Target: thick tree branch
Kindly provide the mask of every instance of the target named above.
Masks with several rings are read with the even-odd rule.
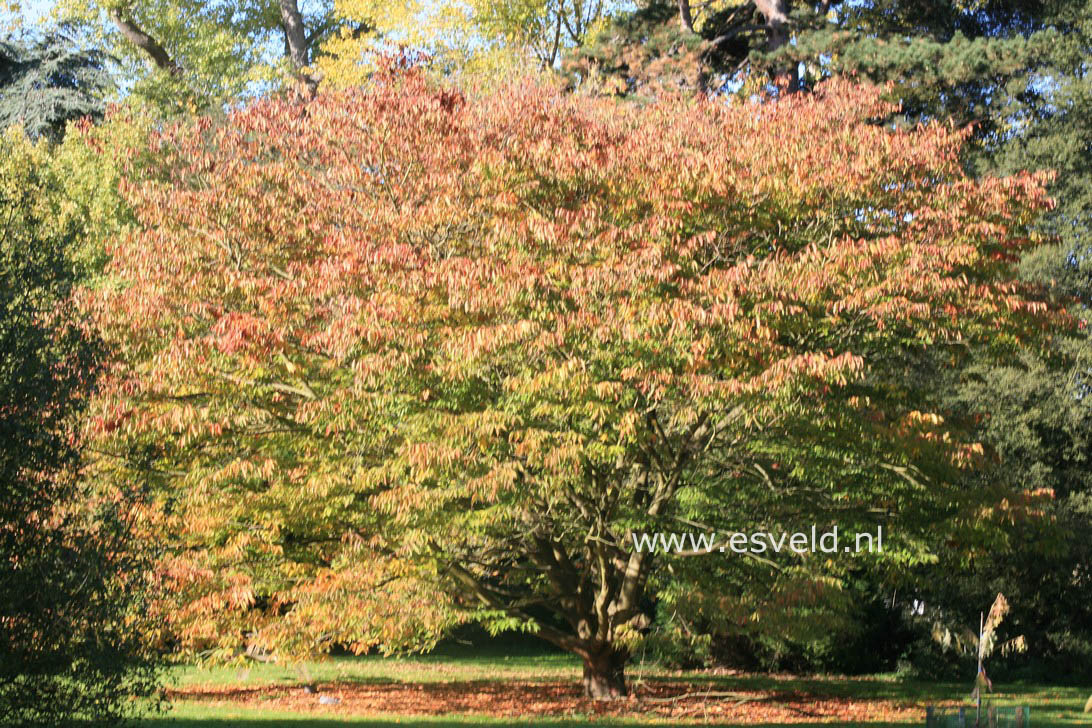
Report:
[[[753,0],[756,6],[765,19],[769,34],[767,46],[767,51],[771,52],[781,47],[788,39],[788,32],[786,26],[788,22],[788,16],[791,9],[791,0]]]
[[[296,0],[280,0],[279,4],[282,28],[285,36],[287,54],[296,70],[300,70],[309,65],[309,48],[303,19]]]
[[[484,605],[522,619],[534,621],[537,627],[537,635],[563,649],[580,653],[579,642],[575,637],[531,618],[525,613],[500,599],[485,586],[469,571],[455,561],[447,561],[447,568],[453,576],[466,590],[469,594],[475,597]]]
[[[336,26],[335,20],[331,17],[326,19],[311,30],[311,32],[306,34],[305,38],[305,42],[308,48],[313,47],[316,41]]]
[[[552,68],[556,61],[558,52],[560,47],[560,42],[562,27],[562,18],[560,12],[559,12],[555,26],[554,36],[547,64],[543,67]]]
[[[743,33],[752,32],[760,30],[768,30],[767,25],[749,24],[743,24],[721,34],[714,38],[710,43],[710,48],[714,48],[726,42]]]
[[[661,471],[657,485],[646,514],[654,519],[658,519],[677,491],[681,477],[693,454],[704,447],[712,435],[714,429],[709,426],[709,414],[702,414],[684,435],[670,471]],[[630,555],[622,576],[613,615],[614,621],[623,622],[635,615],[650,566],[650,553],[634,550]],[[653,414],[651,418],[662,434],[658,421]]]
[[[687,31],[694,33],[695,29],[693,23],[693,18],[689,0],[678,0],[678,5],[680,17],[680,25]]]
[[[557,596],[557,610],[576,628],[588,606],[584,602],[584,591],[581,587],[580,575],[565,553],[562,545],[540,536],[536,536],[532,539],[534,546],[528,553],[529,557],[538,569],[545,574]]]
[[[142,29],[120,8],[113,8],[108,15],[128,41],[146,53],[157,67],[175,76],[181,75],[182,69],[158,41]]]
[[[312,95],[316,92],[320,80],[319,76],[304,72],[310,63],[310,47],[303,18],[296,0],[280,0],[279,4],[282,28],[284,33],[286,54],[291,61],[293,67]]]

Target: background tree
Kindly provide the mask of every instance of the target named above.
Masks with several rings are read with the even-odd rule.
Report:
[[[153,102],[153,107],[173,112],[201,111],[278,89],[294,78],[312,94],[322,81],[345,87],[364,82],[376,69],[376,59],[400,46],[415,58],[430,57],[432,67],[441,74],[468,74],[489,79],[516,67],[535,63],[550,67],[561,49],[584,37],[608,9],[604,2],[500,3],[489,0],[464,5],[413,0],[353,0],[310,2],[259,0],[241,3],[159,0],[147,4],[116,0],[63,0],[53,15],[62,25],[80,29],[122,59],[128,95]]]
[[[494,0],[474,2],[474,22],[485,38],[526,49],[532,58],[543,67],[552,69],[566,48],[579,47],[596,27],[614,8],[603,0],[585,2],[581,0],[535,0],[520,2],[498,2]]]
[[[372,35],[343,33],[327,42],[318,64],[327,78],[337,87],[361,84],[377,67],[375,61],[390,52],[389,43],[396,43],[428,56],[430,69],[438,75],[458,77],[462,84],[479,83],[486,85],[502,83],[514,73],[522,76],[537,70],[552,71],[566,50],[580,46],[624,5],[614,0],[473,0],[467,3],[415,2],[378,4],[372,0],[340,0],[336,10],[351,25],[365,25],[376,30]],[[377,40],[384,40],[388,44],[385,48]]]
[[[998,666],[997,674],[1021,672],[1025,675],[1088,674],[1088,657],[1092,652],[1092,635],[1088,630],[1092,609],[1085,598],[1092,576],[1092,553],[1082,535],[1092,526],[1092,478],[1088,457],[1092,427],[1092,416],[1087,387],[1092,358],[1087,325],[1088,287],[1078,281],[1087,261],[1063,240],[1026,259],[1021,272],[1030,280],[1047,284],[1084,324],[1074,335],[1057,337],[1055,356],[1047,359],[1027,354],[1006,366],[972,361],[950,378],[953,406],[967,413],[990,413],[978,422],[982,438],[996,454],[995,465],[979,475],[984,478],[1006,477],[1029,488],[1051,493],[1049,528],[1019,520],[1012,523],[1005,543],[978,553],[971,569],[953,570],[945,580],[924,572],[915,595],[930,606],[922,621],[930,623],[972,618],[974,610],[964,607],[968,599],[988,600],[990,593],[1005,590],[1012,604],[1015,629],[1025,635],[1030,649]]]
[[[804,53],[824,48],[832,55],[832,68],[896,80],[906,119],[945,116],[972,127],[976,141],[966,149],[965,162],[973,174],[1004,173],[1019,169],[1049,169],[1058,171],[1050,189],[1058,204],[1043,220],[1040,229],[1056,237],[1055,242],[1026,256],[1020,267],[1021,278],[1044,286],[1079,319],[1086,319],[1089,296],[1087,265],[1092,215],[1088,187],[1092,180],[1092,134],[1088,114],[1092,97],[1087,59],[1092,47],[1092,7],[1085,1],[1036,3],[986,3],[971,7],[939,5],[925,14],[902,4],[845,7],[843,15],[856,24],[853,32],[801,34]],[[970,601],[987,601],[1000,591],[1011,597],[1017,629],[1027,635],[1030,651],[1006,662],[1013,669],[1083,673],[1092,650],[1088,605],[1078,596],[1087,590],[1089,555],[1078,535],[1089,527],[1090,476],[1086,455],[1091,423],[1086,387],[1091,349],[1086,326],[1071,336],[1059,336],[1050,360],[1029,354],[1003,368],[972,360],[964,368],[937,378],[950,386],[953,407],[967,414],[990,412],[979,420],[982,439],[995,452],[996,471],[987,477],[1004,477],[1055,493],[1050,509],[1056,528],[1043,529],[1015,522],[1006,547],[981,552],[961,578],[938,578],[923,573],[917,594],[931,606],[922,620],[974,620],[965,607]],[[907,38],[860,31],[882,16],[892,31],[908,33]]]
[[[307,652],[340,644],[356,649],[427,644],[446,624],[475,618],[495,630],[526,629],[582,657],[588,694],[608,698],[625,693],[623,669],[659,605],[705,615],[710,623],[783,626],[772,614],[801,615],[839,589],[841,573],[860,559],[771,553],[764,559],[656,555],[634,549],[632,533],[707,527],[723,532],[838,523],[844,536],[886,525],[884,551],[860,558],[894,570],[933,559],[936,544],[976,543],[1001,495],[1030,515],[1034,500],[998,487],[967,488],[957,472],[973,465],[982,449],[934,412],[924,382],[907,371],[925,358],[956,362],[973,346],[1004,359],[1017,341],[1033,342],[1046,321],[1032,290],[1010,280],[1013,256],[1034,240],[1027,229],[1046,202],[1040,181],[1029,176],[971,181],[958,166],[961,135],[940,124],[897,133],[868,122],[893,110],[873,91],[837,84],[763,108],[678,102],[641,108],[570,97],[527,82],[470,100],[409,73],[304,105],[268,99],[229,118],[169,128],[140,156],[151,165],[123,188],[140,222],[136,233],[117,242],[109,271],[127,284],[88,301],[121,361],[96,405],[92,424],[101,479],[141,479],[159,498],[149,523],[174,549],[161,568],[176,597],[163,610],[184,646],[227,657],[246,649]]]
[[[653,0],[639,3],[631,13],[617,13],[615,26],[572,55],[570,63],[583,79],[600,74],[617,79],[629,91],[652,73],[646,66],[671,65],[673,60],[690,55],[701,65],[700,82],[689,88],[711,89],[734,88],[747,79],[764,80],[766,71],[789,76],[794,84],[810,83],[833,74],[857,74],[879,81],[893,81],[906,118],[953,118],[959,125],[976,122],[976,134],[1002,142],[1014,121],[1026,124],[1038,113],[1047,113],[1055,83],[1063,77],[1085,76],[1082,61],[1088,56],[1088,0],[1055,0],[1027,3],[1004,0],[970,3],[933,0],[924,3],[899,0],[800,3],[766,0],[700,4]]]
[[[693,4],[687,0],[638,2],[631,11],[615,13],[609,24],[582,46],[573,48],[566,58],[565,67],[576,82],[594,91],[604,88],[615,93],[645,93],[644,88],[677,91],[717,91],[754,73],[752,79],[765,78],[765,71],[790,78],[790,87],[797,88],[801,79],[797,66],[783,58],[787,41],[803,27],[812,27],[829,12],[830,3],[802,4],[792,18],[793,3],[785,0],[738,0]]]
[[[155,688],[155,672],[144,649],[138,609],[143,591],[140,575],[148,562],[130,547],[128,509],[124,500],[93,496],[80,482],[79,418],[98,372],[99,348],[70,299],[77,268],[70,256],[81,234],[62,208],[63,189],[43,144],[33,145],[15,128],[0,138],[0,330],[0,351],[5,352],[0,374],[0,721],[5,725],[63,725],[82,720],[110,720],[129,713],[137,706],[129,697],[150,695]]]
[[[376,60],[400,46],[413,58],[430,58],[430,66],[437,74],[465,76],[492,84],[515,69],[524,74],[534,67],[552,69],[563,50],[582,44],[620,4],[611,0],[581,0],[506,2],[483,0],[462,4],[429,2],[424,0],[351,0],[306,2],[261,0],[242,3],[159,0],[149,3],[132,3],[121,0],[63,0],[52,15],[61,26],[78,30],[122,60],[123,89],[134,99],[150,100],[155,108],[176,112],[206,111],[216,106],[265,93],[295,78],[312,94],[322,81],[338,86],[362,84],[377,69]]]
[[[300,3],[295,0],[257,0],[242,3],[169,0],[135,3],[122,0],[65,0],[57,5],[54,17],[63,23],[85,31],[121,60],[131,95],[151,101],[158,108],[176,111],[205,109],[263,91],[290,77],[298,80],[313,93],[321,78],[309,70],[317,47],[340,27],[331,2]]]
[[[99,51],[78,49],[69,38],[61,35],[47,35],[43,39],[31,42],[25,46],[14,40],[0,41],[0,128],[19,124],[32,138],[45,137],[53,141],[60,139],[68,122],[86,117],[100,120],[105,108],[105,96],[113,88],[105,55]]]

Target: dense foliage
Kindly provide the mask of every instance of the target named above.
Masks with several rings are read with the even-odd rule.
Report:
[[[704,629],[786,629],[836,599],[846,570],[865,562],[893,574],[984,539],[991,521],[1036,515],[1036,499],[1000,482],[969,488],[959,473],[980,463],[982,448],[936,411],[928,370],[961,361],[971,351],[1004,362],[1022,347],[1036,349],[1052,319],[1034,289],[1012,281],[1014,260],[1035,241],[1028,228],[1047,203],[1040,177],[970,180],[959,166],[963,135],[939,124],[901,132],[869,122],[892,111],[876,91],[833,82],[815,93],[765,105],[670,102],[640,107],[583,99],[525,82],[481,98],[433,88],[414,72],[384,76],[367,89],[322,96],[308,104],[269,99],[232,114],[225,125],[206,119],[169,128],[138,150],[124,192],[138,219],[137,231],[114,244],[109,275],[126,283],[90,295],[87,304],[120,357],[92,414],[99,478],[144,481],[157,500],[148,525],[173,548],[161,571],[174,596],[163,613],[185,647],[220,654],[428,644],[444,626],[468,618],[502,629],[528,630],[583,657],[587,691],[600,697],[623,693],[622,668],[659,610]],[[666,558],[634,551],[632,532],[708,528],[719,532],[805,529],[811,524],[851,533],[885,527],[884,552],[867,555]]]
[[[44,145],[33,146],[15,129],[0,138],[0,395],[0,723],[7,725],[61,725],[76,720],[109,720],[132,711],[131,695],[148,695],[154,688],[154,672],[141,641],[140,621],[133,618],[142,593],[140,574],[148,563],[129,547],[129,524],[124,500],[94,497],[80,480],[79,418],[98,372],[99,347],[70,301],[78,267],[71,257],[80,240],[80,229],[62,207],[62,187]]]
[[[59,140],[69,119],[99,116],[110,91],[103,54],[80,52],[69,34],[107,49],[126,111],[101,127],[69,136],[50,161],[66,198],[54,229],[76,224],[83,232],[68,254],[75,276],[97,275],[109,245],[135,223],[129,205],[141,195],[118,196],[120,149],[139,147],[147,122],[129,114],[140,104],[159,117],[219,110],[245,99],[278,93],[296,79],[310,91],[368,84],[376,72],[376,50],[407,44],[404,59],[426,60],[430,74],[457,78],[460,89],[503,85],[513,69],[558,68],[578,94],[647,98],[699,91],[743,98],[811,90],[824,78],[849,75],[893,83],[886,97],[900,102],[875,111],[896,125],[948,118],[970,135],[960,150],[961,163],[971,177],[1047,168],[1059,172],[1047,187],[1057,203],[1037,223],[1036,232],[1056,237],[1024,254],[1015,274],[1077,320],[1087,319],[1092,109],[1087,59],[1092,47],[1092,12],[1086,0],[950,2],[946,0],[807,3],[773,0],[698,3],[652,0],[631,3],[477,0],[460,4],[386,0],[199,2],[187,0],[62,0],[50,13],[66,34],[0,46],[0,122],[21,121],[31,134]],[[652,580],[638,625],[653,622],[633,648],[687,665],[721,660],[740,666],[782,669],[951,671],[956,653],[939,653],[931,634],[968,625],[999,591],[1010,596],[1014,611],[1006,626],[1028,637],[1029,652],[1005,659],[1011,669],[1070,675],[1092,666],[1092,604],[1084,600],[1092,559],[1082,535],[1092,524],[1092,488],[1088,475],[1088,327],[1056,329],[1045,347],[1011,345],[1003,358],[992,347],[924,351],[905,361],[908,402],[937,415],[965,442],[982,442],[983,454],[959,473],[930,473],[965,500],[968,494],[997,503],[1005,486],[1044,493],[1043,517],[968,519],[969,523],[1001,525],[985,539],[955,528],[957,548],[935,550],[930,542],[952,522],[944,516],[915,536],[906,560],[795,564],[789,571],[755,560],[684,559],[672,564],[670,580]],[[810,486],[795,483],[684,502],[676,527],[796,524],[801,514],[829,515],[822,497],[796,498]],[[217,631],[264,625],[279,589],[295,575],[254,588],[255,606],[245,619],[217,621],[190,614],[178,620],[205,629],[188,644],[218,647],[222,657],[250,639]],[[809,185],[797,180],[783,190],[803,196],[790,224],[781,209],[762,224],[800,225],[815,210]],[[291,558],[310,561],[326,526],[296,526]],[[261,628],[265,642],[304,651],[302,630]],[[727,127],[743,137],[726,144],[780,144],[748,125]],[[425,622],[444,623],[465,618],[463,605],[440,604]],[[121,265],[95,286],[125,291],[129,270]],[[434,633],[405,623],[397,643],[429,641]],[[714,609],[695,584],[711,584],[730,596]],[[160,445],[152,443],[135,457],[142,469],[154,468]],[[388,584],[431,595],[435,578]],[[800,239],[831,234],[825,210]],[[148,157],[132,159],[128,184],[139,185]],[[564,622],[531,604],[532,620],[563,627]],[[861,192],[861,210],[887,209],[883,196],[873,203]],[[362,643],[380,641],[390,625],[381,621]],[[800,436],[766,425],[770,442]],[[790,84],[774,92],[768,81],[779,74]],[[291,167],[306,185],[316,171]],[[317,153],[296,145],[290,152],[312,160]],[[829,520],[858,526],[851,513]],[[497,612],[495,626],[517,624]],[[927,522],[925,507],[908,521]],[[345,638],[329,633],[316,646]],[[134,459],[131,441],[119,454]],[[187,459],[181,448],[166,459]]]

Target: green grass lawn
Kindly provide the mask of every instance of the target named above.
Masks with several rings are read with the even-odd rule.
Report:
[[[474,690],[507,682],[554,683],[579,680],[579,665],[571,656],[522,647],[482,649],[448,645],[429,655],[410,658],[340,657],[293,667],[257,663],[244,669],[179,667],[171,670],[171,685],[182,690],[203,687],[226,689],[265,687],[293,688],[309,683],[350,686],[416,685]],[[583,715],[578,712],[564,716],[503,718],[469,713],[439,717],[391,714],[321,714],[262,708],[259,697],[249,705],[219,704],[177,698],[170,712],[140,721],[141,728],[269,728],[276,725],[297,728],[323,728],[342,725],[382,728],[389,726],[504,726],[531,725],[543,728],[588,725],[605,726],[678,725],[681,720],[662,717],[616,717]],[[631,683],[680,681],[705,691],[754,691],[801,694],[809,699],[850,698],[857,700],[886,700],[919,704],[962,701],[969,706],[969,684],[904,681],[891,676],[857,677],[793,677],[668,671],[652,666],[635,665],[629,672]],[[1032,728],[1092,726],[1092,716],[1081,711],[1091,689],[1087,686],[1051,686],[1019,684],[996,685],[992,698],[996,705],[1030,705]],[[921,720],[897,722],[833,722],[838,725],[884,728],[925,723]],[[766,728],[785,723],[751,723]]]

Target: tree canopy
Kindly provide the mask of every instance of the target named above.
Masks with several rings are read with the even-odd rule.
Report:
[[[1036,513],[1035,497],[997,485],[967,488],[958,473],[978,463],[982,448],[939,412],[921,365],[948,366],[975,351],[1003,362],[1021,347],[1037,348],[1055,319],[1033,288],[1013,280],[1015,259],[1038,240],[1029,228],[1048,204],[1041,175],[971,179],[960,168],[962,134],[940,123],[902,131],[871,123],[893,111],[876,90],[838,82],[766,105],[671,101],[642,107],[584,99],[526,81],[480,97],[435,88],[413,72],[385,74],[367,88],[320,96],[308,105],[268,98],[228,117],[169,127],[137,150],[123,193],[137,215],[137,230],[114,244],[109,273],[126,284],[92,293],[86,303],[119,358],[92,411],[98,477],[141,480],[155,494],[148,525],[173,548],[161,569],[174,593],[163,614],[186,646],[230,656],[243,649],[305,652],[340,644],[359,649],[431,643],[444,627],[465,619],[534,632],[583,658],[587,692],[600,698],[623,694],[622,668],[659,605],[701,615],[708,624],[783,625],[770,615],[809,608],[837,591],[848,560],[865,559],[894,568],[933,559],[938,548],[977,541],[982,522]],[[632,535],[700,524],[718,532],[789,529],[803,521],[853,532],[886,527],[883,553],[860,555],[671,558],[635,550]]]

